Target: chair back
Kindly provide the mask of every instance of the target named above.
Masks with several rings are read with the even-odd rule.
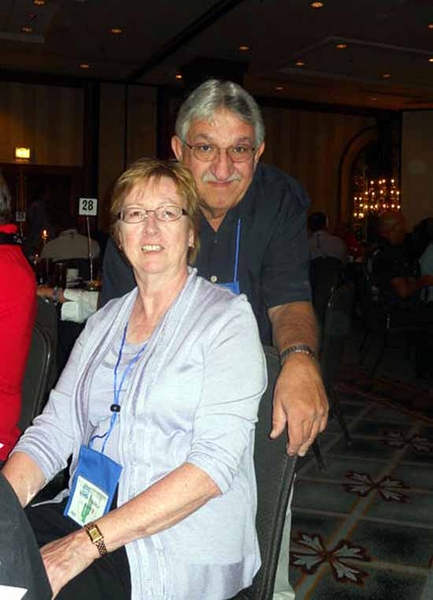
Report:
[[[339,374],[342,362],[345,342],[351,331],[353,317],[354,295],[354,284],[350,282],[343,285],[336,289],[332,294],[327,304],[322,335],[322,341],[320,351],[320,361],[324,383],[326,388],[331,387],[335,381]]]
[[[22,390],[22,405],[19,426],[21,430],[25,430],[31,423],[36,416],[41,413],[47,399],[50,388],[50,374],[54,357],[51,339],[47,331],[35,322],[33,329],[31,343],[24,376]]]
[[[37,305],[36,322],[39,327],[43,328],[50,337],[52,353],[54,358],[51,362],[49,377],[49,386],[53,386],[57,377],[57,365],[56,361],[58,341],[58,327],[59,317],[56,306],[51,302],[38,296],[37,301]]]
[[[320,326],[323,327],[327,303],[332,293],[341,283],[343,279],[344,269],[343,263],[335,257],[319,257],[310,261],[309,271],[312,294],[312,301],[316,316]]]
[[[258,507],[256,523],[261,554],[262,564],[250,587],[240,592],[235,599],[272,600],[273,591],[288,502],[293,482],[297,457],[289,457],[286,453],[286,435],[282,435],[276,440],[270,440],[269,435],[271,430],[273,398],[275,383],[280,370],[279,356],[276,350],[270,347],[264,347],[268,372],[268,387],[260,402],[258,421],[256,427],[254,456],[258,495]]]

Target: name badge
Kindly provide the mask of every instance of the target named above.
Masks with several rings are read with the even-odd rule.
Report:
[[[83,445],[80,449],[79,459],[68,502],[63,515],[68,516],[81,526],[101,517],[109,512],[122,470],[122,466],[103,454]]]

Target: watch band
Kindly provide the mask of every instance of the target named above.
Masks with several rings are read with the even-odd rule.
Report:
[[[280,354],[280,364],[282,365],[287,358],[292,354],[298,353],[305,354],[313,360],[317,360],[316,354],[308,345],[304,344],[295,344],[283,350]]]
[[[84,525],[84,528],[89,537],[91,541],[97,548],[101,557],[106,555],[108,552],[105,544],[104,537],[99,528],[95,523],[91,522]]]

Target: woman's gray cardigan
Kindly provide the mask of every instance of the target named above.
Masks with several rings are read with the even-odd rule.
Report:
[[[266,386],[266,366],[254,316],[245,295],[236,296],[198,277],[191,268],[185,286],[152,335],[142,358],[134,368],[116,426],[119,430],[107,443],[106,454],[110,455],[110,441],[116,439],[118,445],[115,452],[123,467],[118,489],[118,506],[123,504],[185,462],[196,465],[210,476],[221,490],[221,494],[178,524],[147,538],[136,540],[126,546],[131,572],[132,600],[219,600],[232,597],[240,589],[249,585],[260,564],[255,528],[256,492],[253,464],[254,431],[259,402]],[[94,373],[106,353],[127,323],[137,293],[136,289],[120,299],[112,301],[90,318],[43,413],[25,433],[14,450],[28,453],[38,464],[49,481],[64,466],[72,452],[71,478],[75,472],[80,445],[88,443],[92,430],[89,418],[90,384]]]

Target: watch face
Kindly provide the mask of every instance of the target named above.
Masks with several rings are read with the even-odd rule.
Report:
[[[94,542],[94,543],[98,541],[102,538],[102,535],[99,530],[96,526],[92,526],[92,527],[88,529],[89,534],[91,538],[92,542]]]

